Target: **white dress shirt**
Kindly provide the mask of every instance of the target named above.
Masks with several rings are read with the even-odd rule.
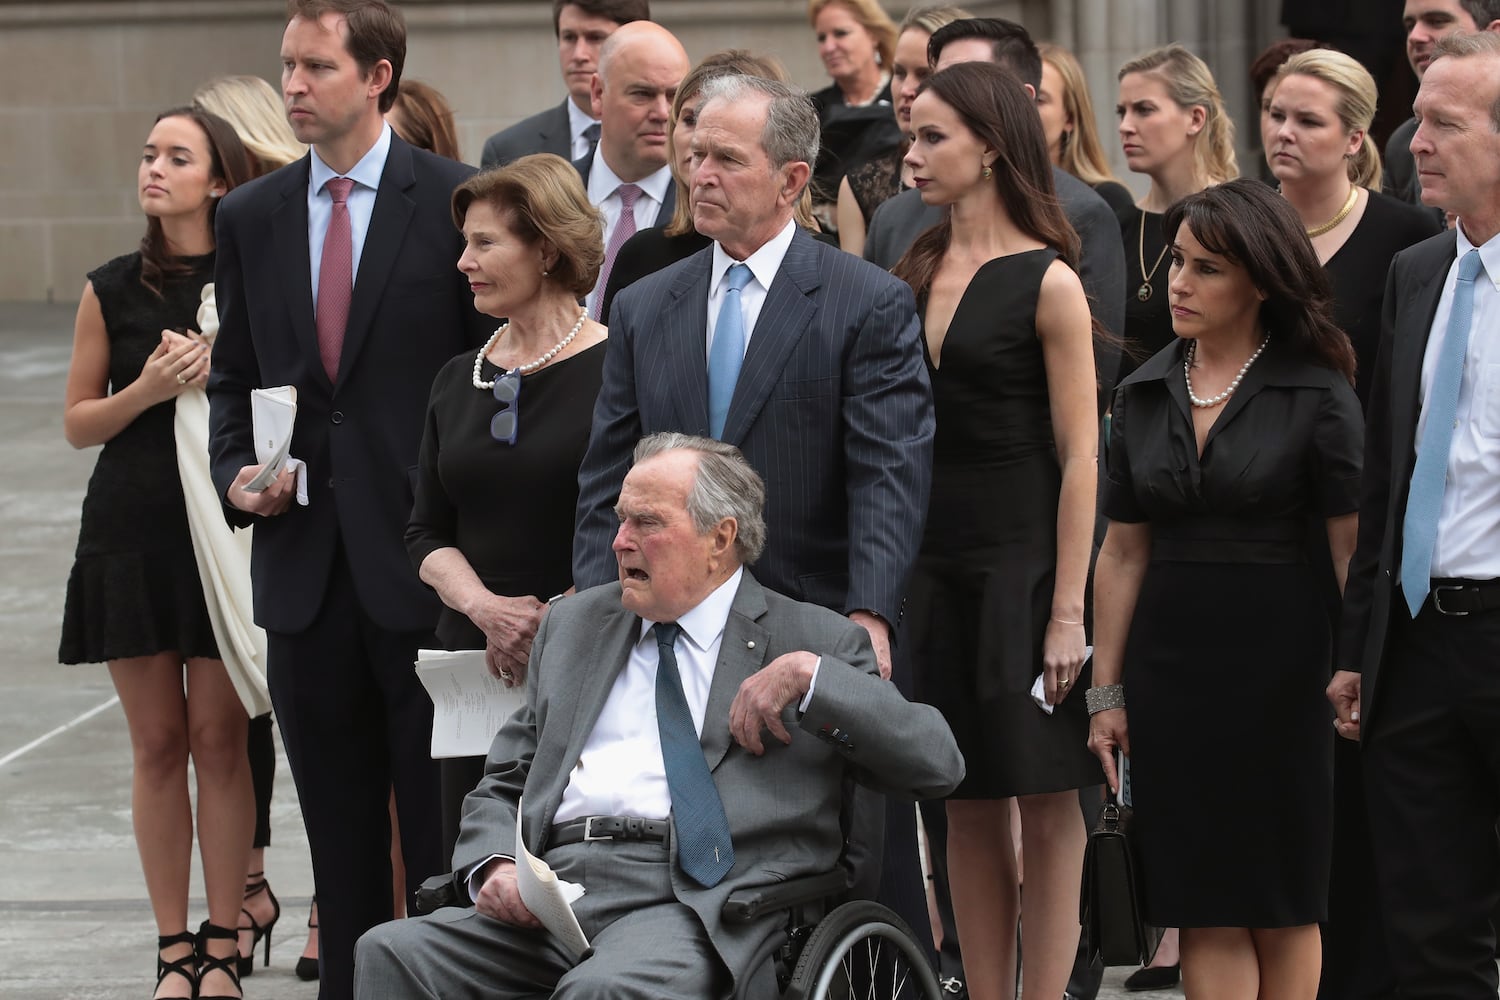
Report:
[[[730,267],[736,263],[745,263],[754,277],[741,289],[740,298],[747,351],[755,326],[769,290],[781,266],[795,233],[796,222],[792,219],[779,233],[753,253],[744,261],[737,261],[728,254],[717,241],[713,243],[708,302],[706,351],[710,357],[719,313],[722,307],[727,289],[725,278]]]
[[[378,189],[391,145],[392,128],[386,123],[374,145],[347,174],[340,175],[322,161],[315,147],[311,151],[311,164],[308,193],[308,233],[313,304],[315,310],[318,299],[322,251],[333,209],[332,195],[324,187],[329,179],[342,176],[355,181],[346,203],[350,218],[352,246],[352,274],[357,282],[363,246],[369,227]]]
[[[651,621],[641,620],[638,639],[613,686],[575,765],[553,821],[557,824],[588,815],[623,815],[664,820],[671,812],[671,799],[664,767],[657,718],[655,688],[660,651]],[[698,605],[677,620],[682,633],[674,648],[684,693],[697,732],[701,737],[710,690],[726,623],[744,572],[740,568]],[[714,721],[727,728],[728,718]]]
[[[1500,579],[1500,237],[1494,237],[1478,249],[1485,269],[1475,280],[1472,322],[1456,414],[1457,421],[1450,452],[1431,573],[1434,578]],[[1425,405],[1452,310],[1459,259],[1474,247],[1459,224],[1457,228],[1457,253],[1445,279],[1424,356],[1420,389],[1424,408],[1418,422],[1416,441],[1420,442],[1427,417]]]
[[[578,160],[589,154],[591,149],[591,142],[584,133],[591,126],[600,124],[599,122],[580,109],[570,97],[565,101],[568,112],[570,139],[570,160]]]
[[[616,189],[624,183],[606,163],[601,149],[596,148],[591,163],[587,192],[590,203],[600,210],[604,220],[603,245],[607,248],[621,215],[623,204]],[[665,165],[653,173],[634,182],[643,192],[636,200],[633,211],[637,232],[654,226],[669,187],[673,182],[669,167]],[[605,288],[596,286],[584,300],[589,315],[594,315],[597,300]]]

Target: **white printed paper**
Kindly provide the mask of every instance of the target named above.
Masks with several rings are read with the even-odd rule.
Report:
[[[560,880],[545,861],[532,855],[525,846],[520,818],[522,801],[518,797],[515,853],[518,891],[525,906],[576,960],[588,950],[590,946],[570,904],[585,893],[584,886]]]
[[[257,462],[262,465],[262,471],[242,487],[245,491],[258,493],[266,489],[280,473],[286,464],[291,443],[297,408],[295,386],[288,385],[276,387],[256,389],[251,391],[252,431]]]
[[[525,701],[525,687],[510,688],[489,673],[483,650],[455,651],[419,650],[416,665],[417,675],[435,705],[430,755],[434,758],[485,756],[498,730]]]

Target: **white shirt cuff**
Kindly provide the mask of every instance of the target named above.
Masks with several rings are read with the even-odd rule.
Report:
[[[809,685],[809,689],[799,703],[798,708],[799,714],[805,714],[810,705],[814,695],[816,682],[821,663],[821,657],[820,655],[815,663]]]
[[[514,860],[510,855],[492,854],[472,868],[466,881],[467,889],[471,902],[476,902],[483,885],[480,875],[493,860]]]

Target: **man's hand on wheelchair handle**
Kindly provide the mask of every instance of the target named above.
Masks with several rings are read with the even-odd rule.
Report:
[[[475,903],[477,911],[500,922],[523,928],[536,929],[542,927],[541,923],[527,908],[521,899],[518,888],[515,861],[499,858],[490,862]]]

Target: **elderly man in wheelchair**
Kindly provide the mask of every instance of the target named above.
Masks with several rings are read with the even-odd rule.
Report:
[[[643,439],[620,492],[615,549],[620,580],[554,603],[537,633],[528,669],[526,705],[496,734],[482,782],[466,799],[451,888],[474,909],[453,907],[375,928],[360,939],[355,960],[358,998],[637,998],[655,1000],[769,1000],[781,995],[775,957],[785,959],[801,906],[843,888],[841,810],[848,779],[910,797],[944,796],[963,778],[963,761],[947,724],[934,709],[908,702],[879,675],[865,629],[826,609],[793,601],[762,588],[747,569],[764,545],[764,484],[735,448],[717,441],[664,434]],[[816,996],[823,954],[864,936],[880,943],[887,973],[916,984],[910,995],[938,995],[926,958],[904,938],[898,919],[871,903],[856,903],[812,932],[783,976],[800,995]],[[590,948],[576,956],[526,908],[516,884],[517,824],[526,846],[561,878],[585,889],[571,906]]]

